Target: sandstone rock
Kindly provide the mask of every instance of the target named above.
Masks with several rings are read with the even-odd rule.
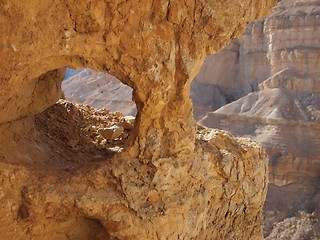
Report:
[[[26,115],[32,110],[33,105],[38,104],[36,97],[24,94],[34,88],[30,82],[50,70],[68,66],[74,68],[90,67],[95,70],[108,72],[134,89],[133,96],[140,114],[137,119],[139,130],[135,131],[130,152],[133,156],[137,156],[142,152],[150,157],[155,154],[176,154],[183,148],[182,141],[170,139],[177,134],[187,138],[187,142],[193,142],[193,119],[191,113],[192,106],[189,97],[189,84],[198,71],[204,59],[205,55],[219,50],[232,39],[239,37],[247,23],[254,18],[261,17],[266,14],[276,1],[251,1],[245,0],[229,2],[227,9],[223,1],[176,2],[171,4],[162,1],[158,3],[129,1],[128,3],[97,1],[93,5],[89,0],[75,6],[74,1],[68,1],[62,4],[58,1],[39,1],[31,6],[26,3],[7,0],[1,4],[1,56],[1,85],[2,83],[0,109],[7,112],[10,108],[13,113],[1,112],[0,122],[10,121]],[[154,151],[150,140],[154,137],[159,138],[162,146],[160,151]],[[157,119],[163,115],[163,121],[170,123],[163,129]],[[15,106],[18,102],[31,103],[28,110],[23,106]],[[51,104],[34,109],[33,113],[41,111]],[[152,129],[154,128],[158,129],[156,134]],[[41,54],[34,50],[41,49]],[[170,146],[165,145],[170,142]]]
[[[113,140],[120,137],[123,133],[124,132],[124,128],[121,126],[117,126],[115,125],[109,128],[104,128],[98,129],[98,133],[102,135],[106,140]]]
[[[131,116],[125,116],[121,121],[119,125],[120,126],[127,130],[131,130],[133,128],[135,121],[135,117]]]
[[[117,140],[110,141],[103,147],[91,138],[92,131],[86,126],[93,125],[98,126],[111,123],[101,122],[101,119],[113,119],[113,125],[117,119],[121,121],[115,114],[101,115],[101,111],[62,100],[43,113],[37,115],[35,120],[31,117],[0,126],[4,138],[0,139],[1,170],[0,175],[1,183],[0,198],[3,208],[0,217],[0,238],[9,239],[23,239],[27,236],[37,239],[49,239],[53,236],[58,239],[94,239],[155,239],[159,236],[169,239],[193,239],[234,239],[261,238],[261,212],[267,188],[267,157],[263,149],[257,144],[246,139],[235,138],[226,132],[198,127],[197,132],[196,157],[188,157],[172,164],[172,158],[153,159],[151,166],[131,158],[125,151],[111,158],[110,151],[115,151],[124,143]],[[70,148],[65,142],[76,137],[80,138],[76,148]],[[18,137],[19,141],[7,142],[13,136]],[[23,130],[32,123],[34,127],[27,132]],[[76,107],[79,111],[67,111]],[[249,231],[243,230],[243,222]],[[28,151],[29,159],[24,155]]]
[[[43,239],[52,238],[59,239],[83,237],[89,239],[257,239],[262,238],[261,213],[267,187],[267,156],[260,146],[244,139],[236,139],[225,133],[212,134],[208,129],[207,141],[196,138],[191,102],[189,98],[191,80],[195,77],[206,55],[217,51],[241,34],[246,24],[252,19],[264,16],[276,1],[228,0],[228,8],[225,1],[105,1],[36,1],[30,2],[6,0],[0,3],[0,85],[0,122],[3,134],[0,139],[3,144],[1,182],[5,184],[3,203],[3,213],[0,217],[2,239]],[[110,73],[126,84],[133,88],[133,98],[137,106],[137,117],[125,151],[101,162],[86,156],[96,156],[86,151],[100,152],[104,146],[98,145],[84,129],[93,121],[101,123],[109,119],[103,113],[80,107],[79,112],[68,102],[54,106],[42,115],[37,115],[35,124],[32,115],[47,108],[60,96],[58,84],[62,78],[56,79],[59,69],[67,66],[76,69],[88,67],[97,71]],[[71,135],[78,135],[83,139],[84,149],[65,149],[65,140]],[[114,140],[103,154],[121,152],[123,146]],[[29,142],[17,148],[16,141],[22,143]],[[91,111],[95,113],[94,121],[89,115]],[[110,116],[118,121],[121,115]],[[45,165],[55,161],[55,167]],[[75,128],[68,127],[69,119]],[[63,123],[54,124],[57,118]],[[55,132],[52,138],[47,132]],[[11,167],[15,160],[18,166]],[[3,139],[14,139],[8,143]]]

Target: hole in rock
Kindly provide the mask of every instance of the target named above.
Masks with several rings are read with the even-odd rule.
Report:
[[[122,83],[114,77],[106,73],[97,73],[90,69],[85,69],[77,70],[67,69],[65,77],[62,83],[63,97],[55,104],[40,114],[36,115],[36,128],[42,142],[46,142],[51,151],[51,158],[57,158],[64,159],[65,171],[70,171],[87,162],[94,162],[107,160],[124,149],[128,142],[129,136],[134,125],[136,110],[135,102],[132,101],[132,89]]]
[[[95,240],[108,240],[110,239],[109,235],[106,230],[100,222],[99,220],[91,218],[83,217],[71,217],[68,219],[44,219],[35,223],[34,227],[30,230],[33,235],[33,239],[69,239],[86,240],[90,239]],[[40,228],[43,231],[39,231]]]
[[[120,112],[127,116],[135,116],[137,112],[135,103],[132,100],[132,88],[124,84],[119,80],[108,73],[94,72],[93,70],[86,68],[78,70],[67,68],[65,77],[62,83],[62,89],[65,95],[65,98],[74,102],[88,105],[95,108],[104,108],[109,110],[112,112]]]

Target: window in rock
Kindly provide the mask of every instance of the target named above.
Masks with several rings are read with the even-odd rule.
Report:
[[[75,70],[67,69],[66,76],[62,83],[62,88],[64,95],[64,99],[59,100],[57,103],[36,117],[37,127],[43,134],[43,141],[49,142],[50,148],[54,149],[53,155],[60,154],[60,158],[65,159],[72,163],[78,163],[98,161],[104,160],[123,150],[129,136],[133,127],[136,113],[136,106],[132,99],[132,89],[122,83],[116,78],[105,73],[98,73],[88,69]]]
[[[113,112],[120,112],[127,116],[136,116],[136,106],[132,99],[132,89],[128,86],[123,84],[116,78],[106,73],[97,73],[90,69],[74,70],[67,68],[65,78],[62,84],[62,89],[65,95],[66,99],[82,104],[86,104],[92,107],[97,108],[105,108]]]

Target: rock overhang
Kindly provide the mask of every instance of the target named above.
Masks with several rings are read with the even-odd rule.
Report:
[[[35,87],[29,82],[37,82],[40,75],[68,66],[74,68],[90,67],[95,70],[108,72],[133,88],[133,97],[138,107],[137,127],[141,126],[138,132],[147,137],[149,128],[160,129],[159,133],[148,133],[160,139],[176,135],[186,136],[194,133],[191,101],[189,100],[190,83],[197,73],[206,55],[218,50],[235,38],[239,37],[246,25],[250,20],[264,16],[275,3],[275,1],[250,1],[246,0],[220,1],[189,0],[179,1],[140,1],[136,0],[120,1],[85,0],[80,3],[72,0],[60,1],[45,1],[19,2],[7,0],[1,3],[1,26],[0,31],[1,59],[0,122],[5,122],[42,111],[55,102],[60,96],[56,89],[60,84],[52,81],[42,88],[47,88],[46,94],[51,101],[39,101],[39,92],[35,96]],[[166,131],[158,119],[162,118],[161,122],[168,122]],[[138,155],[138,145],[133,154]],[[141,146],[145,141],[141,139]],[[164,151],[171,151],[167,147]],[[169,124],[174,121],[178,124]]]
[[[117,156],[96,171],[79,173],[67,182],[62,178],[43,179],[38,188],[34,187],[39,179],[32,183],[17,183],[17,189],[21,188],[32,197],[25,203],[36,218],[43,215],[42,203],[58,211],[53,214],[66,219],[64,208],[60,213],[59,202],[64,202],[66,209],[78,215],[100,219],[102,224],[113,238],[128,239],[157,239],[159,235],[173,239],[179,236],[202,239],[240,236],[257,238],[261,237],[261,208],[266,194],[267,172],[267,157],[261,148],[245,141],[234,139],[226,133],[216,132],[208,141],[196,140],[196,129],[192,114],[192,106],[189,97],[189,86],[207,54],[217,51],[233,39],[238,37],[249,20],[264,16],[276,1],[235,0],[227,1],[186,0],[182,1],[115,1],[87,0],[79,2],[70,0],[62,1],[21,1],[6,0],[0,3],[1,88],[0,93],[0,122],[5,123],[41,112],[52,104],[60,97],[59,82],[63,77],[63,67],[76,68],[89,67],[95,70],[108,72],[133,88],[133,98],[137,104],[138,114],[131,138],[131,144],[127,152]],[[70,188],[75,189],[83,185],[82,180],[90,182],[90,187],[83,193],[83,197],[70,193]],[[53,190],[51,181],[62,187]],[[95,195],[98,189],[103,189],[103,195]],[[216,209],[215,204],[222,202],[222,208]],[[249,231],[240,230],[244,223]],[[222,227],[223,219],[229,219]],[[242,169],[241,173],[237,174],[237,169]],[[112,198],[105,195],[116,196]]]

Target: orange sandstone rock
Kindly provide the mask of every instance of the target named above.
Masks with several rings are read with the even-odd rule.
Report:
[[[241,34],[246,24],[251,20],[265,15],[276,1],[239,0],[223,1],[192,0],[174,1],[142,1],[134,0],[104,1],[100,0],[66,1],[50,0],[20,1],[6,0],[0,2],[0,91],[1,155],[2,163],[1,180],[4,184],[0,201],[5,208],[0,218],[0,237],[6,239],[50,239],[165,239],[258,239],[262,238],[261,221],[261,209],[265,198],[267,177],[267,158],[263,150],[255,144],[244,140],[237,140],[224,132],[204,130],[197,141],[189,93],[190,83],[198,71],[206,55],[216,51]],[[80,148],[76,149],[80,142],[72,134],[78,133],[78,137],[88,138],[81,130],[73,132],[68,130],[69,121],[61,122],[54,128],[61,136],[49,136],[44,129],[51,129],[59,115],[51,114],[34,119],[33,115],[46,109],[59,98],[63,70],[66,66],[74,68],[89,67],[97,71],[108,72],[133,88],[133,98],[137,105],[138,114],[125,151],[108,160],[96,163]],[[80,121],[83,117],[77,109],[66,104],[67,113]],[[43,162],[52,163],[55,158],[61,162],[52,169]],[[63,145],[60,140],[65,139],[65,134],[75,140]],[[62,132],[60,126],[67,126]],[[52,123],[45,121],[51,119]]]

